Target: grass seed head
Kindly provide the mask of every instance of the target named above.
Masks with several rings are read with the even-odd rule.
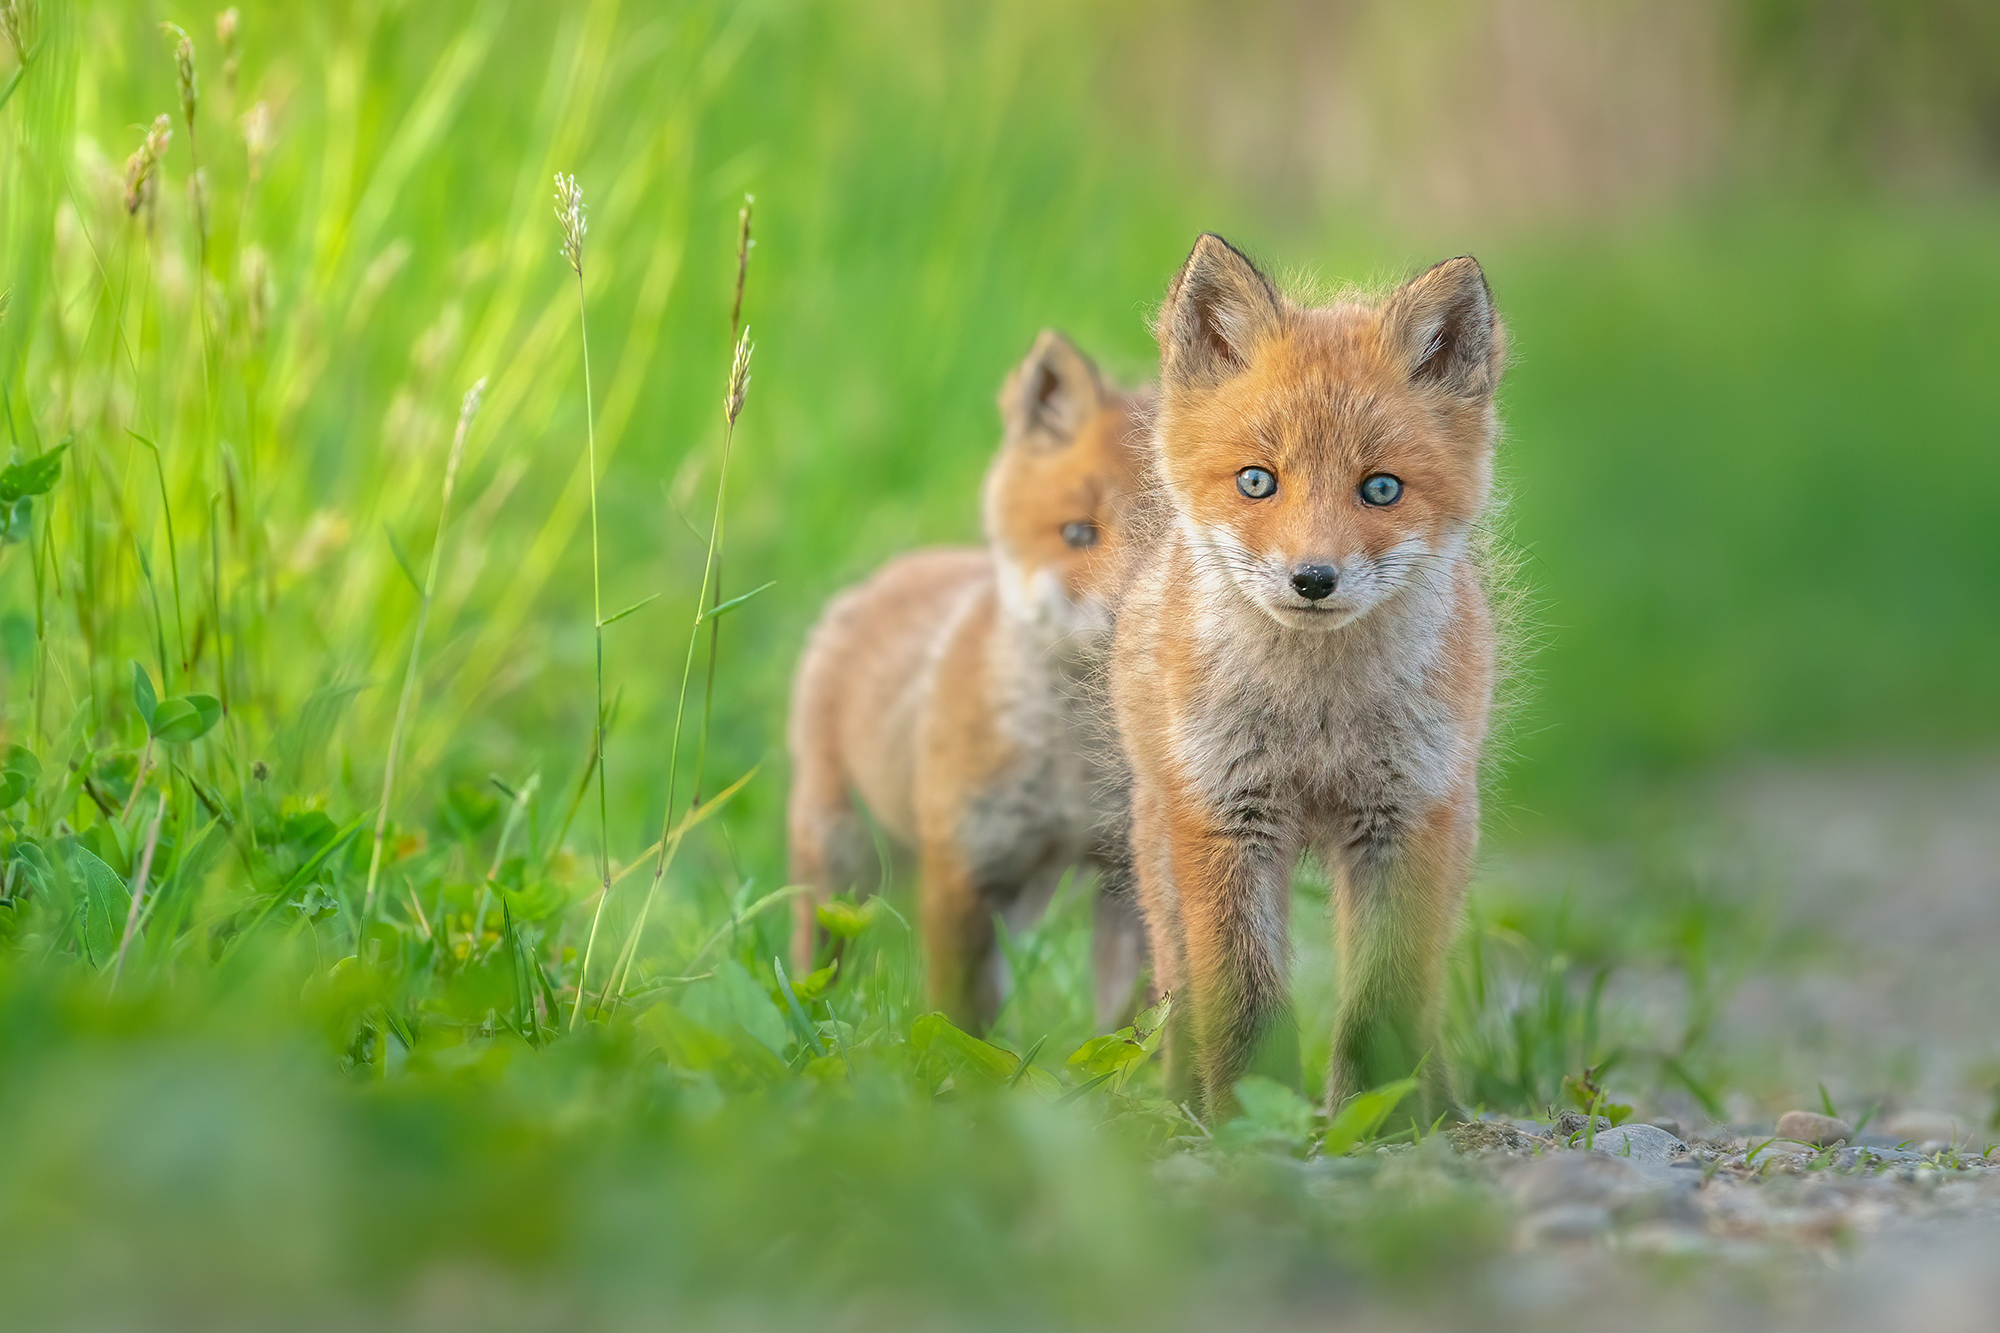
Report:
[[[487,380],[482,375],[466,392],[462,398],[461,409],[447,464],[447,479],[453,478],[458,470],[467,436],[479,410]]]
[[[555,213],[562,230],[562,253],[578,277],[582,277],[584,240],[587,230],[587,221],[580,186],[574,176],[557,173],[555,177]]]
[[[169,146],[172,135],[170,118],[162,113],[155,120],[138,149],[129,157],[126,165],[124,202],[129,215],[134,215],[153,199],[157,168]]]
[[[248,176],[253,181],[260,178],[262,165],[270,145],[271,128],[269,108],[265,102],[259,100],[242,116],[241,125],[246,151]]]
[[[733,427],[744,405],[750,380],[749,368],[754,347],[750,337],[750,329],[746,326],[739,337],[733,357],[725,406],[727,422]]]
[[[218,44],[224,55],[222,70],[225,86],[234,94],[238,64],[237,38],[240,22],[239,10],[232,6],[216,14],[215,23]]]
[[[734,333],[739,327],[750,251],[756,245],[751,233],[752,216],[754,205],[754,195],[746,193],[743,205],[739,213],[739,229],[735,286],[731,314],[731,328]]]
[[[25,66],[36,43],[36,14],[33,0],[0,0],[0,30],[19,64]]]
[[[248,330],[253,345],[262,346],[267,335],[272,297],[271,266],[266,252],[258,245],[245,246],[240,259],[240,273]]]
[[[178,88],[185,124],[191,132],[199,101],[199,87],[194,61],[194,49],[187,33],[176,24],[164,21],[161,25],[162,32],[174,39],[174,56]]]

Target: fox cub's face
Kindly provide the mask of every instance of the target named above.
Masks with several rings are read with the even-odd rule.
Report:
[[[1505,341],[1482,272],[1469,256],[1438,265],[1376,304],[1350,300],[1308,309],[1291,304],[1245,257],[1217,237],[1204,234],[1174,283],[1157,324],[1163,364],[1158,464],[1175,509],[1213,588],[1241,594],[1284,626],[1326,630],[1352,621],[1412,585],[1444,575],[1489,498],[1495,394]]]
[[[985,480],[984,514],[987,533],[1000,556],[1001,593],[1010,613],[1059,635],[1102,628],[1108,624],[1106,597],[1114,574],[1125,502],[1135,487],[1139,464],[1134,400],[1106,385],[1090,360],[1060,333],[1044,330],[1024,362],[1011,373],[998,399],[1005,429],[1003,445]]]

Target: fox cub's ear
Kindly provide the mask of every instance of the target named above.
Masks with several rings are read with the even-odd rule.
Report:
[[[1173,283],[1157,321],[1156,335],[1162,354],[1162,381],[1175,387],[1215,384],[1244,369],[1260,344],[1283,329],[1285,305],[1273,285],[1248,258],[1217,235],[1203,233]]]
[[[1032,441],[1048,448],[1068,445],[1104,401],[1104,387],[1095,365],[1062,332],[1043,330],[1025,360],[1009,376],[999,398],[1007,442]]]
[[[1468,255],[1443,262],[1404,284],[1385,303],[1382,320],[1384,340],[1392,355],[1401,357],[1413,382],[1431,383],[1464,397],[1484,397],[1494,392],[1504,360],[1504,333],[1479,263]]]

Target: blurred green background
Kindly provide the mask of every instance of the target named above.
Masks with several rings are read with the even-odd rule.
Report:
[[[242,688],[253,747],[311,687],[393,681],[413,600],[383,529],[422,560],[456,397],[479,374],[493,382],[461,492],[464,546],[447,567],[419,727],[421,769],[460,782],[582,764],[589,728],[581,399],[564,266],[551,261],[547,179],[573,169],[590,203],[589,312],[600,399],[606,608],[662,595],[609,636],[607,675],[618,695],[614,843],[644,845],[662,795],[655,781],[716,451],[739,196],[758,195],[747,313],[759,351],[729,502],[728,578],[778,586],[728,628],[719,764],[733,773],[779,755],[786,680],[804,630],[828,593],[913,543],[972,540],[998,381],[1041,325],[1064,326],[1128,381],[1149,375],[1148,314],[1197,229],[1221,230],[1284,272],[1377,283],[1454,252],[1481,256],[1515,334],[1503,456],[1531,607],[1521,709],[1497,797],[1501,837],[1605,825],[1627,793],[1754,755],[1982,749],[2000,729],[1995,660],[1993,293],[1994,22],[1977,6],[1439,4],[1263,7],[1254,21],[1184,6],[1013,7],[985,15],[921,6],[358,6],[245,12],[235,87],[207,68],[197,142],[215,201],[209,275],[257,381],[252,407],[223,394],[216,432],[258,484],[253,521],[272,621],[247,645]],[[11,191],[9,363],[17,435],[112,427],[91,449],[126,474],[130,417],[186,459],[207,427],[200,382],[178,374],[192,250],[182,130],[164,166],[154,271],[165,303],[127,334],[161,354],[140,391],[90,382],[115,354],[91,282],[135,262],[107,198],[140,126],[178,102],[155,12],[111,5],[74,15],[74,133],[52,233],[55,289],[39,308],[37,181]],[[323,782],[365,804],[394,690],[360,688],[340,714]],[[777,770],[731,812],[749,856],[776,872]],[[29,691],[28,561],[9,559],[9,699]],[[248,345],[244,253],[257,247],[271,272],[268,342]],[[260,181],[248,183],[239,118],[261,100],[273,127]],[[145,621],[134,600],[96,607],[106,664]],[[50,729],[87,689],[72,677],[45,701]],[[30,79],[8,127],[20,139],[37,90]]]
[[[1198,230],[1215,230],[1301,280],[1383,283],[1453,253],[1479,255],[1514,335],[1502,455],[1527,612],[1488,837],[1501,850],[1619,839],[1653,805],[1749,763],[1984,757],[1999,744],[2000,321],[2000,10],[1968,0],[1516,0],[1262,4],[589,3],[245,4],[229,42],[206,9],[10,0],[25,56],[0,50],[5,426],[16,461],[69,442],[57,489],[13,510],[0,560],[0,739],[35,756],[41,778],[9,813],[4,1018],[23,1132],[56,1133],[98,1069],[105,1098],[161,1098],[207,1129],[107,1165],[73,1124],[51,1181],[14,1183],[21,1209],[69,1170],[116,1183],[178,1162],[200,1175],[219,1091],[178,1079],[175,1050],[286,1050],[302,1069],[409,1070],[413,1142],[489,1135],[412,1191],[467,1190],[441,1235],[487,1226],[474,1180],[495,1159],[526,1163],[491,1199],[584,1198],[625,1158],[564,1139],[562,1106],[636,1154],[681,1087],[628,1025],[524,1062],[561,1024],[593,913],[595,801],[575,805],[591,750],[593,646],[585,410],[574,276],[559,255],[550,179],[574,171],[589,209],[585,267],[606,611],[658,598],[606,630],[608,846],[622,870],[659,836],[675,706],[720,460],[739,205],[756,196],[745,313],[757,351],[727,480],[724,594],[775,584],[724,620],[703,791],[758,773],[685,848],[642,932],[643,869],[610,899],[606,949],[631,939],[655,995],[720,924],[752,996],[778,1004],[769,966],[787,912],[744,912],[782,882],[785,693],[801,639],[827,595],[913,544],[977,539],[976,487],[998,435],[994,393],[1041,326],[1063,327],[1129,383],[1150,375],[1149,314]],[[302,1073],[301,1194],[283,1206],[368,1234],[376,1201],[405,1199],[398,1137]],[[460,395],[483,375],[487,398],[467,442],[393,808],[376,973],[356,904]],[[148,730],[131,698],[134,659],[166,695],[217,694],[228,720],[153,774],[166,908],[147,918],[127,1002],[104,997],[154,805],[132,786]],[[671,1187],[755,1192],[872,1121],[849,1106],[819,1112],[796,1080],[687,1160],[790,1143],[751,1174]],[[1007,1038],[1082,1037],[1079,917],[1042,940],[1053,991],[1025,993]],[[1478,1087],[1530,1103],[1591,1055],[1595,1028],[1558,1004],[1548,1049],[1494,1056]],[[963,1152],[960,1120],[925,1121],[904,1089],[882,1114],[914,1136],[866,1150],[914,1194]],[[1088,1293],[1057,1229],[941,1285],[1009,1293],[1007,1262]],[[1007,1141],[1055,1182],[1101,1149],[1032,1117]],[[124,164],[157,114],[173,123],[151,202],[127,214]],[[915,1205],[854,1240],[853,1272],[935,1234]],[[219,1191],[282,1174],[283,1146],[228,1135]],[[896,975],[853,1000],[889,1033],[909,1032],[907,955]],[[1106,1215],[1145,1216],[1143,1171],[1103,1161]],[[1008,1178],[967,1182],[979,1236],[1007,1235]],[[200,93],[190,133],[164,20],[191,34]],[[779,1225],[753,1207],[718,1238],[817,1235],[808,1205]],[[557,1242],[499,1225],[466,1245],[491,1261]],[[792,1061],[804,1050],[777,1008],[743,1024]],[[429,1055],[415,1016],[447,1012],[455,1056]],[[1106,1266],[1144,1272],[1168,1222]],[[466,936],[457,963],[403,898]],[[128,1037],[163,1063],[157,1087],[125,1066]],[[511,862],[499,841],[509,799],[526,800]],[[491,1078],[488,1107],[452,1081],[461,1066]],[[268,951],[251,982],[209,966]],[[1440,1234],[1486,1237],[1474,1209]]]

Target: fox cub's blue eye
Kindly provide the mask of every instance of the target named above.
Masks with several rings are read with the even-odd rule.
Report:
[[[1070,546],[1076,548],[1085,548],[1096,545],[1100,539],[1100,530],[1094,522],[1085,520],[1068,522],[1062,526],[1061,533],[1063,540]]]
[[[1374,506],[1386,506],[1397,502],[1403,490],[1403,483],[1395,476],[1385,473],[1377,473],[1368,477],[1361,483],[1360,492],[1363,501]]]
[[[1276,490],[1276,478],[1270,471],[1257,467],[1246,467],[1237,473],[1237,483],[1240,493],[1249,498],[1260,499],[1270,496]]]

